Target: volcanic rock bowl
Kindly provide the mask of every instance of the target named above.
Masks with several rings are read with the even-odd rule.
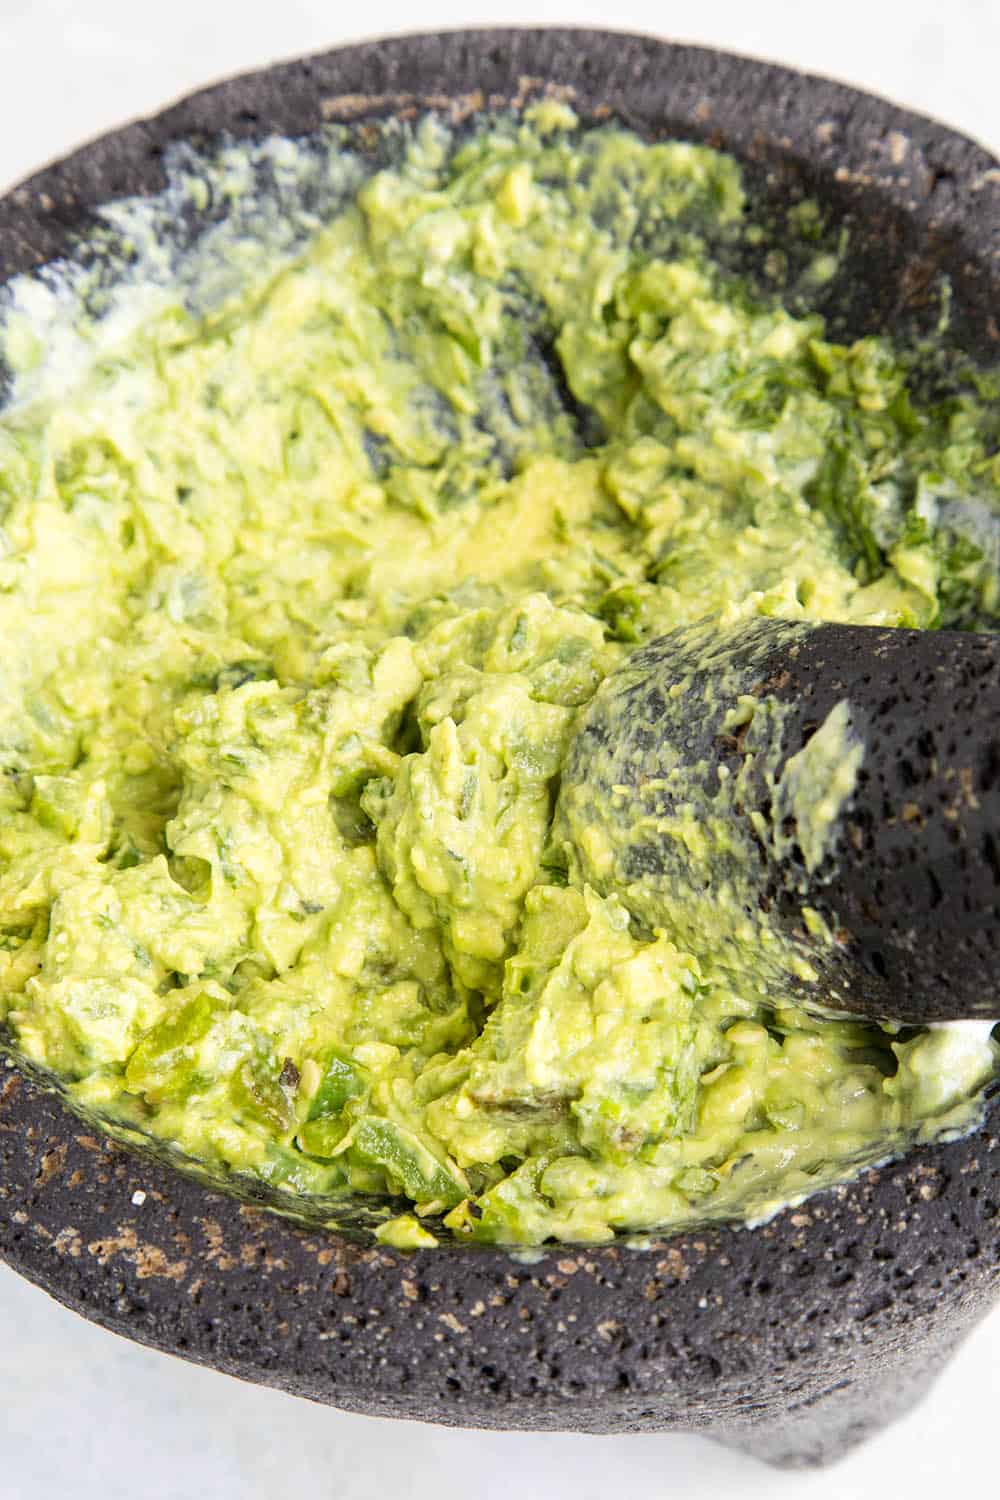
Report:
[[[835,1458],[916,1402],[995,1297],[1000,1271],[1000,1103],[993,1099],[984,1127],[965,1140],[920,1150],[753,1229],[719,1227],[658,1240],[646,1247],[552,1248],[530,1258],[456,1246],[405,1254],[299,1225],[204,1187],[166,1166],[99,1138],[52,1093],[11,1064],[0,1075],[0,1253],[19,1271],[83,1316],[148,1345],[339,1408],[468,1426],[608,1432],[695,1430],[781,1465],[813,1465]],[[28,181],[0,202],[0,280],[66,254],[101,203],[163,188],[163,151],[173,143],[313,132],[323,124],[439,110],[455,119],[547,94],[568,100],[583,118],[618,118],[648,137],[681,136],[721,146],[739,157],[769,214],[811,195],[850,232],[845,264],[822,306],[834,333],[910,332],[936,325],[945,279],[952,285],[952,337],[978,362],[1000,360],[1000,166],[979,147],[944,127],[837,84],[756,62],[639,37],[548,29],[424,35],[352,47],[224,83],[97,141]]]

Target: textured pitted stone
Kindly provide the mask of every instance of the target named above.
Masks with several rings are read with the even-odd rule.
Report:
[[[780,1464],[829,1461],[909,1407],[995,1298],[1000,1272],[1000,1103],[973,1138],[921,1151],[752,1229],[720,1228],[666,1239],[648,1248],[550,1249],[526,1263],[499,1252],[453,1247],[410,1253],[365,1248],[209,1191],[160,1164],[97,1138],[52,1095],[14,1069],[0,1073],[0,1255],[74,1310],[129,1337],[240,1376],[347,1409],[481,1427],[613,1431],[696,1430]],[[554,88],[587,116],[615,115],[648,135],[682,134],[733,149],[775,206],[812,193],[848,225],[855,291],[829,312],[835,329],[853,332],[935,325],[943,273],[954,281],[955,327],[971,353],[988,361],[1000,357],[1000,167],[981,148],[936,124],[830,82],[713,52],[598,32],[462,32],[405,38],[345,49],[226,83],[96,142],[23,184],[0,203],[0,278],[39,265],[66,250],[96,204],[164,186],[160,157],[169,142],[314,130],[321,122],[443,107],[457,116]]]
[[[588,830],[599,830],[598,846],[615,849],[614,872],[606,876],[584,857],[584,874],[601,891],[626,890],[633,914],[655,929],[670,909],[680,944],[700,951],[699,903],[705,898],[705,855],[693,854],[672,828],[691,805],[701,809],[705,823],[724,822],[724,846],[711,849],[711,935],[714,954],[745,979],[765,978],[775,990],[860,1015],[918,1025],[961,1019],[996,1019],[1000,954],[1000,634],[950,630],[932,631],[758,618],[726,635],[713,624],[681,628],[646,643],[607,677],[581,717],[561,777],[561,799],[570,798],[565,830],[573,839],[581,796]],[[855,778],[828,830],[799,826],[786,779],[817,731],[839,710],[860,758]],[[742,933],[754,921],[784,940],[766,957],[758,943],[748,958]],[[726,716],[739,708],[744,717],[735,732],[723,732]],[[724,884],[739,895],[726,906],[717,899]],[[821,920],[809,929],[802,919],[806,909]],[[695,914],[690,929],[684,925],[690,900]]]

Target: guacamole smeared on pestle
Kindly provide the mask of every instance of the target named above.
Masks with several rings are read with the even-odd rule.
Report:
[[[169,1142],[187,1156],[326,1204],[360,1194],[385,1203],[381,1238],[402,1245],[432,1243],[435,1228],[489,1242],[587,1241],[711,1218],[755,1218],[919,1141],[974,1127],[1000,1052],[982,1026],[917,1032],[814,1017],[714,967],[585,882],[579,851],[553,828],[555,797],[576,720],[604,677],[650,636],[712,616],[728,629],[759,616],[915,625],[984,625],[997,610],[1000,500],[996,404],[976,392],[920,403],[901,357],[877,339],[834,345],[816,316],[795,317],[736,282],[714,252],[751,229],[735,162],[689,143],[648,144],[610,125],[583,131],[565,107],[546,104],[457,137],[432,119],[399,137],[377,172],[349,162],[340,203],[306,238],[203,297],[160,283],[139,317],[71,309],[77,359],[60,363],[30,285],[9,306],[4,353],[14,376],[0,431],[0,1005],[15,1051],[58,1077],[71,1099],[115,1128]],[[830,774],[796,787],[804,826]],[[804,279],[830,276],[830,255],[818,249]]]

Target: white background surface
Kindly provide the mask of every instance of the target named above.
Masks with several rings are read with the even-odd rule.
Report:
[[[592,1438],[465,1433],[351,1417],[235,1381],[132,1346],[73,1317],[7,1271],[0,1268],[0,1500],[202,1500],[270,1500],[286,1496],[314,1500],[426,1500],[470,1489],[481,1500],[597,1500],[598,1496],[687,1499],[738,1493],[747,1500],[866,1500],[902,1494],[909,1500],[939,1500],[960,1484],[964,1493],[995,1494],[1000,1378],[1000,1311],[977,1332],[920,1410],[831,1471],[807,1476],[778,1474],[691,1437]],[[621,0],[613,8],[596,0],[426,0],[419,6],[382,0],[351,8],[336,0],[0,0],[0,189],[87,138],[221,76],[347,40],[407,29],[494,23],[614,25],[742,51],[837,76],[941,117],[1000,150],[1000,4],[995,0],[731,0]]]

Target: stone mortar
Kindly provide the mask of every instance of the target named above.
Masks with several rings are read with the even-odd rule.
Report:
[[[13,1067],[0,1074],[0,1256],[67,1306],[122,1335],[241,1377],[350,1410],[478,1427],[617,1432],[695,1430],[780,1465],[827,1463],[907,1409],[923,1394],[967,1332],[992,1306],[1000,1277],[1000,1101],[971,1138],[920,1150],[753,1229],[719,1227],[662,1239],[645,1249],[553,1247],[527,1263],[500,1252],[456,1247],[402,1254],[291,1224],[94,1135],[57,1097]],[[616,116],[646,135],[704,139],[739,156],[778,206],[811,193],[850,228],[851,286],[828,311],[835,332],[934,326],[943,276],[953,284],[956,338],[981,362],[1000,358],[1000,166],[980,147],[944,127],[849,88],[766,64],[647,38],[583,31],[459,31],[348,47],[221,84],[98,140],[34,177],[0,201],[0,280],[65,254],[101,202],[163,188],[162,152],[172,141],[308,133],[326,122],[441,109],[457,118],[547,92],[566,98],[586,117]]]

